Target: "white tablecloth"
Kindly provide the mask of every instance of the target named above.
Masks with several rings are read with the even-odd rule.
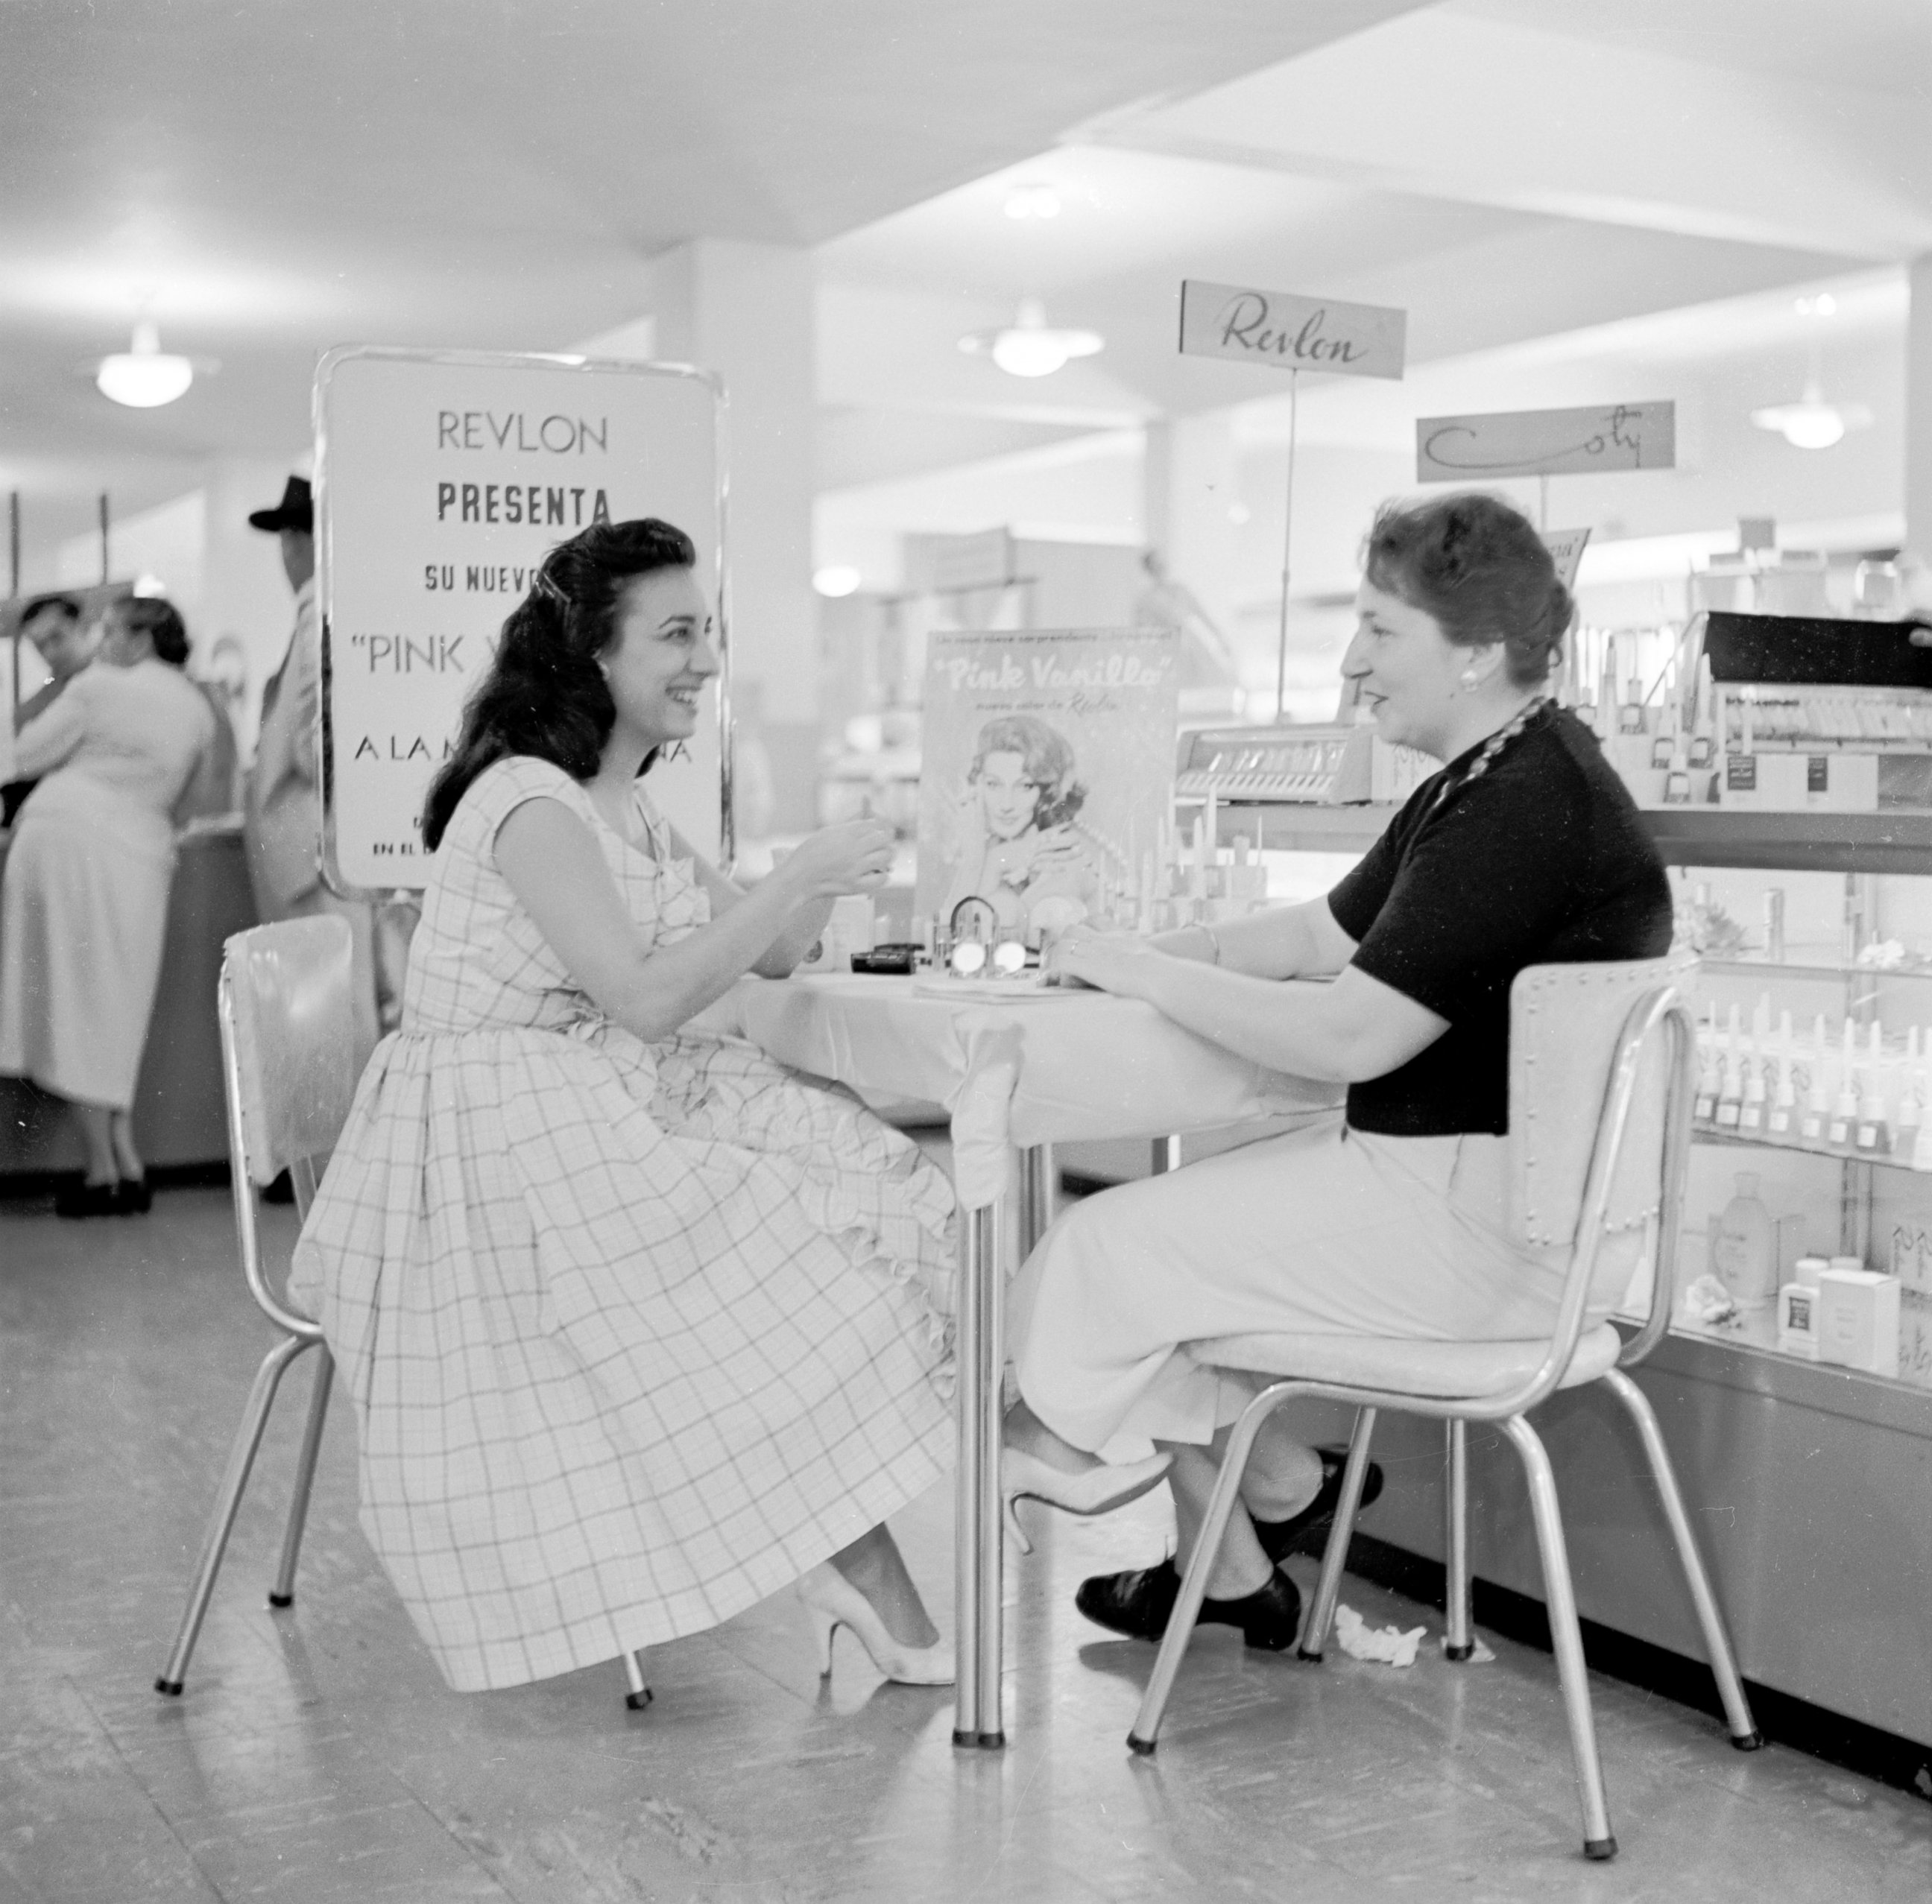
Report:
[[[1339,1105],[1342,1087],[1268,1071],[1183,1029],[1144,1003],[1092,991],[1017,994],[1010,1001],[942,995],[907,977],[830,975],[778,981],[747,979],[704,1016],[706,1025],[744,1036],[785,1063],[821,1077],[944,1106],[952,1121],[956,1187],[965,1208],[984,1208],[1012,1190],[1014,1150],[1061,1141],[1144,1136],[1202,1129]]]

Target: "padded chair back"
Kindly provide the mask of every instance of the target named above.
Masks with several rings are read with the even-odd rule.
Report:
[[[1512,985],[1509,1093],[1512,1239],[1519,1247],[1560,1269],[1586,1240],[1579,1234],[1592,1164],[1599,1140],[1612,1068],[1627,1024],[1640,1002],[1664,988],[1680,986],[1695,960],[1676,955],[1647,961],[1540,965],[1524,969]],[[1673,1087],[1672,1041],[1661,1026],[1644,1047],[1631,1108],[1606,1206],[1605,1233],[1587,1303],[1588,1313],[1600,1317],[1622,1303],[1636,1276],[1656,1270],[1656,1246],[1675,1187],[1666,1183],[1666,1129]]]
[[[239,1153],[234,1160],[238,1173],[264,1186],[284,1171],[332,1149],[347,1118],[357,1081],[357,1033],[352,1006],[352,946],[350,927],[339,917],[326,915],[277,922],[235,935],[225,942],[223,973],[225,1030],[232,1035],[231,1078]]]

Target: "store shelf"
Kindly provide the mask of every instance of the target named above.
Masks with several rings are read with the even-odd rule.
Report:
[[[1863,1164],[1910,1172],[1912,1168],[1910,1157],[1858,1151],[1844,1152],[1808,1145],[1794,1139],[1786,1141],[1774,1135],[1746,1136],[1698,1123],[1693,1127],[1693,1141],[1754,1150],[1770,1150],[1805,1156],[1835,1162]]]
[[[1667,865],[1768,870],[1932,874],[1932,811],[1900,810],[1862,814],[1755,812],[1732,808],[1675,808],[1645,809],[1641,817]],[[1217,804],[1217,835],[1223,845],[1244,835],[1265,850],[1366,852],[1399,808],[1390,804],[1333,807],[1293,802],[1222,802]]]
[[[1700,972],[1709,976],[1812,980],[1843,983],[1858,981],[1903,979],[1932,981],[1932,967],[1887,967],[1793,961],[1774,961],[1760,958],[1720,958],[1706,955],[1700,958]]]
[[[1238,837],[1246,837],[1258,850],[1286,852],[1366,852],[1400,808],[1393,803],[1330,807],[1301,802],[1217,802],[1216,831],[1219,844],[1232,846]]]
[[[1860,814],[1755,812],[1732,808],[1672,808],[1645,810],[1642,818],[1666,864],[1700,867],[1920,874],[1932,874],[1932,812],[1905,810]]]

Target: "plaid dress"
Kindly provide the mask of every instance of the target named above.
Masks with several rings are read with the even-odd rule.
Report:
[[[710,900],[640,791],[650,855],[608,828],[578,784],[548,763],[519,757],[492,766],[465,793],[436,855],[412,952],[403,1027],[374,1053],[296,1249],[290,1291],[322,1325],[358,1421],[362,1525],[451,1685],[465,1691],[526,1683],[710,1627],[790,1582],[940,1479],[950,1464],[950,1189],[919,1150],[841,1090],[802,1078],[737,1039],[687,1032],[648,1045],[604,1017],[572,979],[495,868],[494,843],[505,817],[530,797],[556,799],[590,826],[641,934],[669,944],[707,922]]]

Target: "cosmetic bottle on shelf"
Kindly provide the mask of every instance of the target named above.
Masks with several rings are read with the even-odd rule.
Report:
[[[1735,1132],[1740,1124],[1742,1100],[1742,1056],[1738,1007],[1732,1006],[1726,1036],[1722,1083],[1715,1111],[1715,1123],[1720,1129]]]
[[[1826,1135],[1828,1147],[1843,1151],[1853,1150],[1858,1111],[1857,1093],[1856,1035],[1852,1021],[1848,1017],[1844,1023],[1839,1083]]]
[[[1739,1135],[1751,1138],[1761,1138],[1766,1132],[1767,1106],[1766,1072],[1771,1061],[1765,1044],[1754,1038],[1745,1064],[1738,1121]]]
[[[1714,691],[1708,655],[1700,658],[1697,688],[1697,712],[1688,748],[1688,766],[1691,771],[1709,769],[1714,764],[1717,743],[1714,710]]]
[[[1706,1021],[1698,1028],[1697,1041],[1699,1064],[1698,1082],[1694,1102],[1694,1123],[1709,1125],[1715,1121],[1717,1102],[1722,1085],[1722,1068],[1714,1003],[1708,1007]]]
[[[1916,1093],[1919,1109],[1919,1123],[1909,1161],[1914,1171],[1932,1172],[1932,1114],[1928,1114],[1928,1107],[1932,1107],[1932,1078],[1928,1078],[1928,1066],[1932,1066],[1932,1054],[1928,1054],[1926,1063],[1922,1063],[1918,1075]]]
[[[1795,1057],[1790,1013],[1782,1012],[1778,1033],[1774,1080],[1768,1088],[1768,1102],[1766,1113],[1766,1131],[1770,1136],[1786,1142],[1796,1137],[1798,1120]]]
[[[1883,1074],[1881,1067],[1867,1065],[1861,1081],[1855,1147],[1862,1156],[1880,1157],[1890,1156],[1892,1150],[1892,1133],[1888,1105],[1883,1091]]]
[[[1714,1272],[1739,1308],[1749,1311],[1765,1308],[1774,1297],[1778,1285],[1778,1270],[1772,1224],[1768,1211],[1757,1195],[1758,1177],[1756,1173],[1739,1173],[1736,1178],[1736,1192],[1720,1215],[1716,1238]]]
[[[1654,770],[1681,769],[1685,763],[1679,757],[1681,749],[1677,710],[1674,702],[1666,700],[1660,710],[1658,728],[1652,742],[1651,763]]]
[[[1801,1125],[1801,1141],[1807,1146],[1823,1148],[1829,1114],[1828,1066],[1828,1054],[1823,1016],[1819,1014],[1814,1020],[1809,1081],[1805,1108]]]

